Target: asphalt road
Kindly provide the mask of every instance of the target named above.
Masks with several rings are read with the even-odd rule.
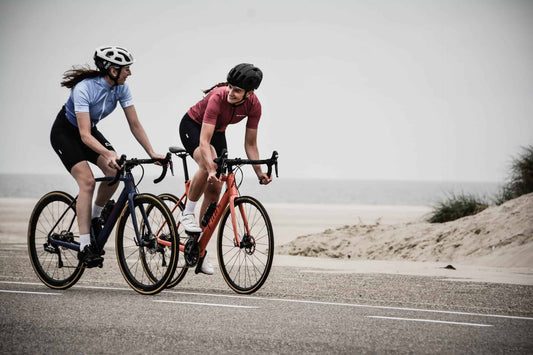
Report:
[[[0,354],[32,353],[62,353],[195,354],[230,353],[234,354],[291,353],[444,353],[533,353],[533,286],[456,281],[440,278],[377,274],[319,271],[320,264],[312,270],[295,267],[274,267],[265,285],[253,296],[239,296],[230,290],[218,271],[212,276],[190,274],[177,287],[153,296],[143,296],[128,288],[112,256],[107,256],[104,268],[87,270],[78,284],[66,291],[56,291],[43,286],[33,272],[23,243],[3,243],[0,247]]]

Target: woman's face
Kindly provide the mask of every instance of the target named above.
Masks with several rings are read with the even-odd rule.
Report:
[[[245,91],[244,89],[228,84],[227,89],[228,93],[227,102],[231,104],[236,104],[240,102],[244,99]],[[248,96],[252,93],[248,91],[247,96]]]
[[[120,75],[117,81],[118,83],[118,85],[123,85],[125,82],[128,76],[132,75],[131,74],[130,66],[129,66],[122,67],[122,70],[120,70]],[[111,68],[111,71],[115,71],[110,74],[116,75],[120,69],[112,67],[114,68]]]

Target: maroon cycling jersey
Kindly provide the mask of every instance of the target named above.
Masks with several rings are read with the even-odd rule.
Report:
[[[193,120],[201,124],[203,122],[215,125],[215,131],[220,132],[225,131],[228,125],[237,123],[248,117],[246,128],[257,129],[261,114],[261,104],[255,94],[250,95],[242,105],[234,106],[226,101],[228,94],[226,85],[212,90],[201,100],[194,106],[189,109],[188,114]]]

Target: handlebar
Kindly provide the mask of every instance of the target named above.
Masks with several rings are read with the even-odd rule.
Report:
[[[220,175],[225,173],[229,168],[231,172],[231,168],[234,166],[243,165],[261,165],[266,164],[268,169],[267,174],[271,178],[272,170],[273,165],[275,169],[276,177],[278,177],[278,151],[273,151],[271,158],[267,159],[257,160],[243,159],[239,158],[231,159],[227,158],[227,151],[228,150],[224,149],[219,157],[213,160],[217,165],[216,176],[220,179]]]
[[[173,165],[171,157],[171,153],[170,152],[166,154],[165,159],[141,159],[133,158],[129,160],[126,159],[126,155],[123,154],[117,162],[117,163],[121,168],[117,170],[117,172],[114,178],[108,185],[111,186],[117,183],[124,172],[125,171],[131,171],[131,169],[139,165],[144,164],[152,164],[158,162],[162,165],[162,172],[160,176],[154,180],[154,183],[158,183],[162,181],[165,177],[167,173],[169,165],[172,175],[173,173]]]

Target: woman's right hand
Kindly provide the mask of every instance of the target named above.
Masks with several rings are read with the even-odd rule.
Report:
[[[113,151],[108,151],[108,153],[104,156],[105,162],[106,165],[112,168],[114,168],[118,170],[120,169],[120,167],[117,162],[119,159],[115,152]]]
[[[220,180],[216,175],[216,168],[215,170],[211,170],[208,174],[207,182],[211,184],[220,182]],[[216,167],[216,164],[215,165]]]

